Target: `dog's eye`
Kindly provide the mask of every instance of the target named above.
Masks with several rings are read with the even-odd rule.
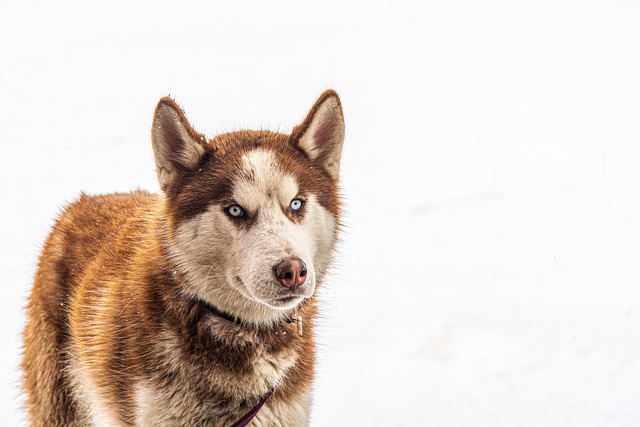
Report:
[[[243,217],[245,213],[243,208],[241,206],[237,205],[232,205],[226,209],[226,212],[231,216],[235,218],[239,218]]]
[[[295,199],[291,201],[290,205],[290,209],[292,212],[296,212],[301,210],[304,204],[302,200],[298,199]]]

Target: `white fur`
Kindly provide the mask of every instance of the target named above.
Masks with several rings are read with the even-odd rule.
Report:
[[[74,386],[73,391],[78,402],[82,402],[82,406],[78,409],[81,425],[86,424],[93,426],[115,427],[120,426],[117,416],[108,407],[108,401],[101,396],[98,388],[94,386],[94,381],[90,378],[90,374],[77,362],[72,365],[69,371],[71,375]]]
[[[301,427],[309,425],[309,421],[311,402],[311,393],[309,392],[299,401],[292,405],[280,405],[267,403],[256,416],[252,422],[255,427],[271,427],[275,426],[282,427],[290,427],[292,426]],[[272,420],[280,420],[280,424],[274,424]]]
[[[157,403],[157,399],[155,399],[149,387],[142,384],[137,384],[135,387],[134,397],[135,395],[135,422],[137,426],[144,426],[151,425],[152,422],[150,409],[154,407]]]
[[[174,258],[188,277],[192,293],[248,321],[256,323],[273,323],[278,321],[304,299],[313,296],[318,274],[323,274],[329,264],[331,249],[335,241],[335,225],[332,215],[318,203],[317,198],[312,194],[307,195],[303,222],[297,223],[286,215],[292,199],[298,196],[299,186],[294,177],[284,171],[270,152],[262,148],[251,152],[243,158],[242,173],[238,173],[233,188],[234,200],[255,220],[250,227],[238,227],[224,211],[225,206],[213,205],[206,211],[179,225],[175,235]],[[284,303],[276,299],[287,295],[288,290],[277,281],[273,273],[273,266],[282,260],[293,257],[302,259],[307,267],[306,281],[296,292],[295,299]]]

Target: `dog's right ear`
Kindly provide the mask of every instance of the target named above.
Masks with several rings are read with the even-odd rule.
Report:
[[[180,107],[170,97],[163,97],[159,102],[155,110],[152,128],[152,141],[155,157],[157,175],[161,189],[165,192],[170,192],[185,173],[197,167],[205,150],[206,139],[203,135],[195,131],[189,123]]]

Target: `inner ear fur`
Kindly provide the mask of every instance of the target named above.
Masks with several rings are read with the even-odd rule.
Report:
[[[168,97],[163,97],[159,102],[155,110],[152,128],[152,143],[155,156],[156,170],[161,189],[169,193],[186,171],[192,170],[198,167],[201,158],[205,151],[206,141],[205,136],[195,131],[186,118],[182,110],[174,100]]]
[[[317,100],[302,123],[294,128],[291,135],[291,142],[295,144],[312,160],[322,165],[332,178],[337,179],[339,172],[340,161],[345,131],[343,111],[338,94],[333,90],[326,90]]]

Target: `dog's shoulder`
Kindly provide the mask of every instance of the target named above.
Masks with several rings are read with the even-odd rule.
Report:
[[[63,209],[45,243],[39,260],[40,274],[58,277],[63,273],[64,278],[56,281],[66,284],[68,289],[75,286],[89,267],[107,248],[109,252],[119,251],[124,239],[139,234],[143,234],[148,227],[160,202],[158,195],[142,191],[136,191],[129,193],[116,193],[96,196],[83,194]]]
[[[114,235],[114,231],[121,229],[134,220],[139,220],[149,215],[158,201],[158,195],[142,191],[127,193],[115,193],[103,195],[89,195],[83,194],[76,200],[67,206],[62,213],[53,229],[53,233],[66,237],[71,242],[83,243],[83,249],[92,248],[108,237]]]

